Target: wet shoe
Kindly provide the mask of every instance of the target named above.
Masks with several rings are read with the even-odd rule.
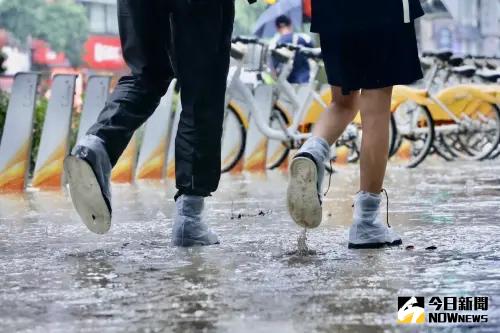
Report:
[[[287,192],[287,204],[289,212],[292,218],[299,226],[309,228],[315,228],[320,225],[322,218],[322,202],[321,189],[325,171],[324,164],[329,157],[330,148],[327,142],[321,138],[317,137],[312,137],[306,141],[292,161],[289,172],[290,176]]]
[[[213,231],[208,228],[207,224],[203,222],[202,218],[204,207],[204,198],[200,196],[190,195],[180,195],[176,201],[176,212],[172,232],[172,245],[186,247],[195,246],[201,246],[219,244],[219,240],[217,235]]]
[[[90,231],[99,234],[103,234],[110,230],[112,212],[111,205],[110,176],[112,167],[108,156],[101,139],[92,135],[87,135],[80,140],[73,150],[70,156],[66,157],[64,161],[64,171],[68,181],[71,199],[76,210],[83,221]]]
[[[401,238],[390,226],[387,218],[383,221],[380,207],[381,201],[381,195],[365,192],[359,192],[355,197],[353,208],[354,207],[353,223],[349,232],[349,241],[348,248],[353,249],[363,249],[380,248],[386,246],[397,246],[402,244]]]

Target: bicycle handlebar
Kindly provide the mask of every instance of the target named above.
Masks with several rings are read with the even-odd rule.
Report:
[[[278,43],[275,48],[278,49],[285,48],[292,51],[298,51],[300,48],[300,46],[295,44],[289,43]]]
[[[322,57],[321,48],[312,48],[304,46],[292,44],[290,43],[281,43],[277,45],[276,44],[276,49],[286,48],[287,49],[291,51],[296,51],[306,57],[314,60],[318,60],[322,59]]]
[[[255,45],[265,45],[259,38],[252,36],[237,36],[232,39],[232,43],[240,43],[248,45],[252,44]]]

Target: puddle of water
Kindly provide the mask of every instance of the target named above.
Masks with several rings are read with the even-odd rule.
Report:
[[[389,167],[386,186],[391,196],[391,224],[403,238],[403,246],[395,249],[356,251],[347,249],[347,233],[352,217],[352,198],[357,190],[357,167],[341,167],[333,177],[332,187],[324,203],[325,219],[319,228],[303,232],[288,217],[285,204],[286,177],[271,172],[266,179],[224,176],[218,193],[207,200],[208,223],[220,235],[221,245],[207,248],[177,249],[170,246],[174,188],[172,183],[114,187],[114,216],[112,230],[104,236],[90,234],[78,219],[65,193],[30,192],[22,196],[0,196],[0,332],[90,332],[157,331],[190,332],[407,332],[396,324],[397,296],[465,295],[490,297],[489,326],[474,328],[474,332],[499,332],[500,266],[499,220],[500,166],[494,163],[482,162],[480,170],[477,163],[426,164],[414,171]],[[439,332],[471,332],[470,328],[457,326],[452,328],[440,328]]]

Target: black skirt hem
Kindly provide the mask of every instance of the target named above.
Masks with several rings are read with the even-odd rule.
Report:
[[[341,87],[344,94],[361,89],[376,89],[401,84],[411,84],[423,77],[418,54],[417,41],[413,24],[401,24],[396,26],[373,29],[358,28],[351,30],[339,30],[333,29],[328,33],[321,34],[321,44],[324,63],[329,84]]]
[[[397,79],[384,81],[380,81],[376,83],[370,84],[363,84],[355,87],[347,86],[341,82],[336,81],[328,79],[328,85],[341,88],[343,95],[348,95],[352,92],[367,89],[380,89],[393,86],[400,85],[409,85],[413,84],[424,77],[422,75],[414,78],[404,79]]]

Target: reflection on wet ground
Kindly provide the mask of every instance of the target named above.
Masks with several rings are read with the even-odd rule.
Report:
[[[174,205],[172,184],[148,183],[114,187],[114,224],[109,234],[102,236],[92,234],[79,222],[65,193],[49,192],[30,192],[24,195],[1,195],[0,203],[0,332],[56,332],[191,331],[246,332],[416,332],[417,328],[396,325],[397,296],[461,296],[490,296],[489,324],[484,326],[425,327],[426,331],[447,332],[500,332],[500,309],[497,302],[500,297],[500,208],[500,166],[496,163],[429,164],[416,170],[390,168],[386,186],[389,193],[391,225],[403,234],[404,246],[392,249],[355,251],[347,249],[347,231],[350,221],[352,198],[357,189],[357,170],[355,166],[340,168],[334,176],[332,188],[325,202],[325,220],[319,228],[307,234],[308,255],[304,256],[297,252],[297,239],[302,231],[292,223],[286,212],[284,198],[286,176],[272,172],[266,177],[224,176],[218,193],[208,200],[209,222],[221,237],[222,245],[208,248],[177,249],[170,246],[171,213]]]

